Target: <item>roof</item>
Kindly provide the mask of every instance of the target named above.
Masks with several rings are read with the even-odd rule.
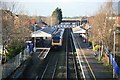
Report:
[[[47,27],[43,28],[32,33],[31,32],[31,37],[52,37],[52,34],[57,30],[55,28],[51,27]]]
[[[52,27],[47,27],[43,28],[40,30],[49,34],[53,34],[54,31],[56,31],[56,28]]]
[[[73,33],[86,33],[86,29],[83,28],[79,26],[72,28]]]

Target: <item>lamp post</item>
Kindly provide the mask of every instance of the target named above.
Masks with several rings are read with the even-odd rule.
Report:
[[[115,61],[115,52],[116,40],[116,35],[115,37],[116,34],[115,29],[113,33],[114,33],[114,38],[113,51],[113,57]],[[115,71],[113,67],[113,78],[115,78]]]
[[[114,30],[114,40],[113,51],[114,49],[113,56],[115,60],[115,52],[116,40],[116,35],[115,37],[116,33]]]
[[[36,37],[34,37],[34,48],[33,49],[35,53],[36,51]],[[35,24],[33,25],[34,29],[34,35],[35,33],[37,24]]]
[[[113,49],[113,58],[115,62],[115,58],[116,46],[116,30],[114,27],[113,34],[114,38]],[[113,78],[115,78],[115,71],[113,67]],[[114,26],[115,27],[116,27],[116,20]],[[113,17],[112,18],[113,20]]]

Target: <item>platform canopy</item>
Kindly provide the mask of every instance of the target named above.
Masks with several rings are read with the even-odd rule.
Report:
[[[77,33],[84,34],[86,33],[86,29],[83,28],[79,26],[72,28],[73,33]]]
[[[32,33],[31,32],[31,37],[52,37],[52,34],[57,30],[54,28],[50,27],[47,27],[43,28]]]

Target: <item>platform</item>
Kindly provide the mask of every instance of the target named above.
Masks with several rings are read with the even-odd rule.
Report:
[[[88,43],[84,43],[81,37],[79,37],[79,34],[72,34],[73,40],[74,40],[74,44],[76,49],[77,55],[79,59],[79,63],[82,69],[81,68],[82,72],[83,78],[90,79],[95,79],[93,80],[101,79],[105,80],[103,79],[111,79],[109,80],[113,79],[112,76],[113,78],[112,71],[113,70],[110,70],[96,59],[95,59],[94,55],[94,51],[93,50],[88,48]]]

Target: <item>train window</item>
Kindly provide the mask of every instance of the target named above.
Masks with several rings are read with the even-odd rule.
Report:
[[[60,42],[60,40],[58,39],[54,39],[53,42],[56,43]]]
[[[53,40],[53,42],[57,43],[60,42],[60,38],[58,37],[54,37]]]

